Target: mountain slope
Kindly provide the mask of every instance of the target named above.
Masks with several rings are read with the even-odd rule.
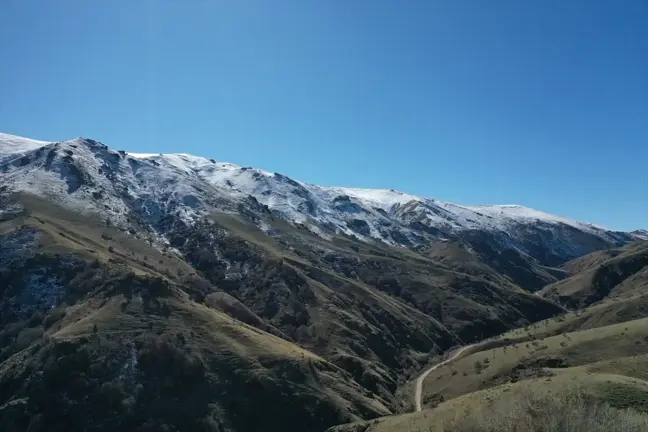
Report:
[[[354,381],[348,373],[310,352],[282,339],[251,327],[189,299],[182,291],[159,280],[125,275],[106,280],[100,266],[98,276],[87,275],[97,285],[93,294],[70,306],[58,308],[62,318],[47,314],[41,324],[33,315],[27,323],[12,328],[19,333],[16,340],[6,346],[0,371],[3,406],[11,396],[12,407],[1,412],[1,430],[82,430],[89,428],[112,431],[116,428],[158,430],[169,427],[179,430],[282,430],[289,421],[301,421],[309,430],[318,430],[347,418],[360,418],[388,413],[388,409],[380,399],[364,396],[365,390]],[[283,409],[277,410],[265,400],[271,396]],[[119,295],[107,296],[109,290],[117,290]],[[245,415],[253,409],[257,416]],[[16,351],[7,358],[6,350]]]
[[[425,253],[438,241],[462,244],[478,262],[483,263],[525,289],[535,291],[566,276],[552,268],[572,259],[597,250],[621,246],[642,237],[640,231],[633,233],[614,232],[589,224],[572,221],[519,206],[463,206],[389,190],[374,190],[317,186],[293,180],[283,175],[184,154],[157,155],[129,154],[123,151],[114,151],[95,141],[81,138],[58,143],[49,143],[2,135],[0,146],[0,170],[6,190],[28,192],[65,205],[85,214],[97,214],[123,229],[146,233],[163,245],[165,241],[163,223],[166,218],[179,218],[189,225],[214,211],[231,213],[270,214],[307,229],[325,239],[341,236],[406,248]],[[253,222],[263,229],[262,219]]]
[[[215,431],[284,430],[288,423],[298,420],[310,430],[319,430],[347,419],[371,417],[389,412],[389,403],[356,382],[351,373],[288,340],[288,336],[243,308],[237,301],[209,284],[176,254],[161,251],[101,221],[82,216],[33,197],[17,197],[23,211],[0,223],[0,346],[0,430],[113,430],[118,427],[128,430],[211,430]],[[282,409],[266,401],[271,397]],[[244,415],[253,409],[259,416]]]
[[[613,232],[515,206],[466,207],[396,192],[314,186],[279,175],[187,155],[131,155],[85,138],[50,144],[0,135],[0,341],[0,427],[22,431],[36,418],[31,430],[44,430],[58,412],[69,413],[56,428],[67,430],[126,428],[218,431],[287,430],[297,420],[309,430],[320,431],[334,424],[386,414],[402,409],[397,390],[433,356],[452,348],[559,314],[563,308],[530,292],[567,276],[567,270],[553,267],[576,255],[633,240],[634,234]],[[188,400],[186,416],[165,408],[173,401]],[[255,420],[241,413],[263,403],[267,410]],[[124,369],[135,363],[145,368],[124,380]],[[86,409],[96,410],[81,424],[74,421]],[[161,370],[179,369],[167,383]],[[224,395],[234,395],[242,404],[230,403]]]
[[[391,190],[374,190],[317,186],[293,180],[280,174],[218,162],[186,154],[154,155],[131,154],[113,151],[93,140],[82,139],[50,144],[44,143],[36,149],[31,143],[18,153],[13,143],[25,139],[3,135],[0,144],[0,154],[21,156],[2,163],[5,183],[13,189],[59,199],[80,210],[104,212],[115,224],[127,224],[127,214],[133,213],[148,223],[155,223],[163,213],[174,210],[188,219],[211,209],[226,210],[234,208],[251,197],[277,215],[293,223],[300,223],[324,237],[339,234],[401,246],[420,247],[432,238],[454,239],[476,233],[488,233],[500,249],[511,249],[540,264],[553,266],[597,249],[622,245],[637,238],[635,234],[609,231],[593,225],[572,221],[519,206],[462,206],[427,198],[423,198]]]
[[[601,300],[613,297],[625,297],[643,293],[648,286],[648,241],[641,241],[621,248],[593,253],[565,264],[565,268],[572,272],[572,276],[559,282],[548,285],[539,294],[572,307],[584,307]]]
[[[4,207],[15,210],[0,223],[0,301],[3,347],[1,358],[0,385],[4,386],[2,404],[32,397],[44,388],[18,385],[43,367],[40,358],[60,358],[58,345],[72,339],[77,355],[90,356],[91,363],[112,362],[123,357],[123,345],[135,343],[138,363],[151,343],[179,357],[167,339],[180,332],[190,346],[187,367],[197,360],[222,370],[223,345],[209,339],[201,341],[199,329],[229,334],[222,313],[233,317],[236,329],[254,327],[267,334],[250,347],[252,333],[234,332],[226,344],[236,347],[241,362],[236,376],[243,376],[256,367],[251,353],[275,349],[278,345],[272,334],[286,341],[288,351],[312,353],[323,361],[321,368],[334,371],[331,383],[314,381],[317,391],[332,395],[332,411],[322,423],[313,424],[312,431],[355,418],[371,418],[397,408],[395,390],[409,374],[417,370],[429,352],[441,352],[468,335],[489,334],[557,313],[559,308],[534,296],[450,271],[421,257],[418,264],[407,264],[394,250],[370,248],[343,238],[332,244],[309,232],[284,226],[282,219],[268,220],[275,231],[272,238],[240,216],[218,214],[210,227],[168,228],[170,246],[156,249],[154,239],[132,234],[97,218],[85,216],[32,195],[14,195],[4,197]],[[102,370],[112,378],[92,377],[118,385],[121,399],[135,398],[137,410],[157,423],[193,428],[186,418],[169,418],[121,385],[118,370]],[[21,424],[48,405],[64,409],[48,399],[13,406],[6,416]],[[224,406],[217,421],[235,430],[255,430],[249,425],[235,425],[234,416],[239,408]],[[304,411],[291,413],[292,418],[312,415],[305,389],[289,391]],[[279,357],[267,372],[270,380],[292,362],[291,357]],[[400,273],[429,278],[436,271],[437,282],[408,282],[398,277]],[[401,292],[393,291],[397,285],[381,285],[375,275],[392,275],[390,280],[402,283]],[[69,388],[47,384],[49,397],[56,398]],[[101,350],[92,349],[95,324],[101,336]],[[171,393],[179,396],[192,388],[172,388]],[[68,372],[52,369],[52,376],[67,376]],[[96,393],[82,393],[82,397],[104,398]],[[112,416],[108,412],[96,412],[97,419]],[[301,377],[289,374],[287,385]],[[286,426],[277,418],[277,431]],[[144,377],[138,382],[146,387],[149,379]],[[215,309],[216,315],[207,314],[207,308]],[[138,423],[140,417],[124,417]],[[46,419],[55,412],[44,410]],[[108,421],[105,428],[118,427]]]
[[[25,154],[44,146],[50,144],[49,142],[36,140],[0,133],[0,162],[12,158],[18,158]]]
[[[389,416],[368,422],[358,422],[329,428],[330,432],[391,431],[506,430],[539,430],[554,422],[559,431],[571,422],[573,430],[593,430],[587,418],[601,412],[598,403],[624,410],[630,408],[635,415],[643,413],[641,421],[635,424],[613,412],[606,414],[608,425],[594,430],[644,430],[647,423],[648,377],[646,373],[648,321],[644,298],[633,297],[615,302],[609,301],[504,334],[499,337],[467,348],[468,352],[431,371],[423,383],[423,399],[429,407],[420,412]],[[614,313],[623,308],[630,308],[641,303],[640,319],[633,319],[630,315]],[[566,413],[549,401],[557,400],[570,408]],[[576,406],[570,406],[576,400],[582,401]],[[530,395],[537,398],[549,400],[531,400]],[[607,314],[607,319],[598,320]]]

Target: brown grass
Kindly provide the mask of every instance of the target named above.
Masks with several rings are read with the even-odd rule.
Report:
[[[446,400],[465,394],[517,380],[537,376],[554,361],[560,361],[562,367],[580,366],[596,362],[623,357],[635,356],[648,353],[648,345],[645,341],[648,336],[648,318],[582,331],[564,334],[474,353],[432,372],[425,380],[423,386],[423,396],[424,400],[438,394]],[[477,361],[480,366],[476,368]]]
[[[623,394],[627,399],[648,384],[640,380],[631,385],[629,380],[623,387],[624,377],[606,376],[581,376],[561,382],[539,379],[505,385],[469,394],[441,404],[438,408],[409,414],[387,417],[372,421],[338,426],[328,432],[591,432],[615,431],[628,432],[648,430],[648,414],[638,410],[632,404],[620,405],[616,399],[609,399],[610,391],[623,388]]]
[[[439,427],[429,427],[427,431],[444,432],[604,432],[636,432],[648,430],[648,415],[629,409],[616,409],[605,403],[593,403],[584,391],[577,388],[559,397],[535,394],[529,389],[519,392],[518,398],[498,401],[487,407],[482,406],[463,413],[458,413],[457,418]]]

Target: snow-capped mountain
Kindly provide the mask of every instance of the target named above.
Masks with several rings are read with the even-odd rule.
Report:
[[[34,150],[49,144],[50,142],[34,140],[17,136],[0,133],[0,162],[11,157],[18,157],[32,150]]]
[[[648,240],[648,230],[643,229],[639,229],[631,232],[632,235],[641,240]]]
[[[269,212],[292,223],[304,225],[322,237],[342,234],[368,241],[378,241],[397,246],[424,247],[432,240],[472,238],[482,233],[503,248],[513,248],[546,264],[553,264],[605,247],[618,246],[642,238],[641,234],[617,232],[514,205],[465,206],[395,191],[320,186],[294,180],[282,175],[185,154],[139,154],[113,150],[94,140],[80,138],[53,143],[0,134],[0,183],[7,192],[25,192],[37,195],[80,212],[97,214],[118,226],[131,229],[135,224],[162,235],[160,223],[164,218],[175,217],[189,224],[213,211],[237,212],[244,208],[254,212]]]

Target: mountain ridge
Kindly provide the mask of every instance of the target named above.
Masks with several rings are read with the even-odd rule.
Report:
[[[413,201],[431,201],[468,210],[499,212],[505,215],[507,210],[511,213],[518,213],[517,216],[563,222],[581,226],[588,226],[599,229],[612,231],[602,226],[588,222],[580,222],[567,218],[550,214],[519,204],[458,204],[430,197],[415,195],[392,189],[366,188],[338,186],[326,186],[300,181],[296,181],[300,184],[317,187],[334,192],[345,193],[350,193],[353,197],[362,199],[386,206],[390,206],[398,204],[403,205]],[[123,151],[126,155],[139,159],[152,159],[161,158],[167,160],[182,158],[205,163],[209,162],[229,167],[234,170],[251,170],[269,176],[287,177],[281,174],[257,168],[245,167],[227,162],[217,161],[205,157],[183,152],[175,153],[142,153]],[[0,133],[0,156],[20,154],[53,144],[59,143],[52,141],[43,141],[4,133]],[[59,142],[61,143],[79,141],[94,141],[88,138],[79,137]],[[642,236],[648,234],[646,230],[638,229],[631,232]]]
[[[160,182],[193,183],[188,189],[213,188],[210,195],[241,202],[249,196],[289,221],[306,225],[319,235],[344,234],[367,240],[375,240],[394,245],[410,247],[424,242],[431,235],[437,238],[452,237],[458,233],[479,230],[508,234],[513,230],[534,225],[549,229],[575,229],[598,238],[615,247],[643,237],[640,230],[636,234],[608,230],[593,224],[579,222],[517,205],[488,205],[466,206],[391,190],[319,186],[295,180],[280,174],[186,154],[142,154],[111,150],[97,141],[81,138],[55,144],[2,134],[0,138],[0,156],[4,171],[12,171],[5,167],[10,164],[27,165],[30,156],[47,150],[49,159],[56,159],[56,146],[66,147],[59,151],[67,154],[62,157],[72,166],[71,171],[85,171],[87,178],[99,184],[97,172],[102,173],[106,160],[111,160],[107,170],[118,170],[114,175],[124,174],[120,181],[130,183],[127,188],[146,189],[141,183],[149,183],[157,178]],[[172,193],[186,193],[182,207],[190,213],[202,204],[205,198],[196,196],[191,190],[180,191],[169,188]],[[592,250],[562,250],[556,254],[568,260]],[[558,248],[569,249],[562,240]],[[34,191],[35,179],[27,189]],[[94,146],[89,152],[76,151]],[[149,190],[144,190],[144,195],[155,195]],[[134,191],[134,200],[139,199],[138,192]],[[25,143],[23,149],[15,143]],[[19,177],[22,173],[18,172],[13,177]],[[96,145],[103,146],[99,152]]]

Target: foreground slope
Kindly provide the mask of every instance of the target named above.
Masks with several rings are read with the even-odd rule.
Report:
[[[458,431],[562,430],[569,426],[572,431],[642,431],[648,424],[648,328],[648,317],[626,321],[623,315],[608,314],[606,309],[617,308],[619,303],[610,301],[573,313],[534,324],[473,346],[428,373],[423,382],[423,400],[428,409],[410,414],[390,416],[367,422],[358,422],[331,428],[330,432]],[[591,320],[599,314],[607,315],[610,320],[617,320],[616,324],[599,326]],[[648,311],[644,306],[643,315],[648,315]],[[549,427],[553,422],[558,429]],[[560,407],[570,407],[566,412]]]
[[[177,219],[167,230],[168,246],[160,250],[150,246],[155,239],[121,230],[98,219],[89,218],[29,195],[14,196],[5,198],[6,208],[13,208],[12,216],[2,224],[1,239],[5,266],[13,259],[18,273],[27,256],[39,251],[79,255],[86,260],[106,260],[112,264],[128,265],[132,272],[152,274],[178,282],[199,301],[223,308],[240,319],[264,329],[273,328],[284,337],[325,355],[341,366],[353,371],[367,387],[389,398],[404,372],[417,369],[418,356],[411,353],[411,349],[423,355],[433,350],[441,351],[467,338],[472,339],[518,326],[557,313],[559,308],[514,286],[504,278],[492,274],[487,278],[459,273],[419,256],[398,256],[396,252],[341,239],[331,244],[307,231],[292,228],[279,219],[268,219],[268,226],[276,225],[269,236],[244,218],[221,214],[213,216],[212,222],[189,227]],[[10,305],[24,303],[29,296],[20,293],[4,304],[4,313],[8,317]],[[60,300],[55,299],[41,307],[51,306]]]

